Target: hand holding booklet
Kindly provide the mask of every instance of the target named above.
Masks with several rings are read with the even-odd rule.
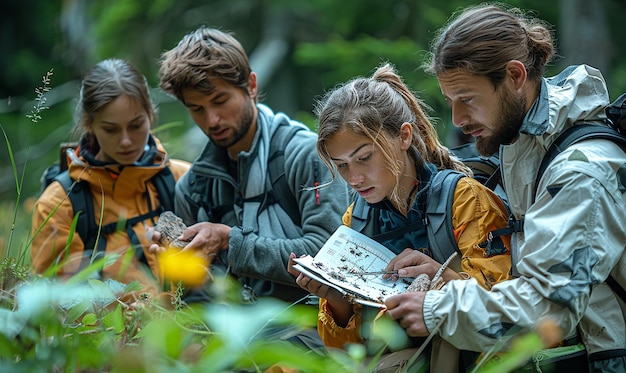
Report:
[[[375,307],[384,307],[384,300],[390,296],[405,292],[412,280],[400,278],[396,280],[382,278],[383,271],[388,264],[396,255],[386,247],[372,239],[342,224],[326,242],[314,257],[306,256],[294,259],[296,263],[295,268],[309,277],[335,289],[353,301]]]

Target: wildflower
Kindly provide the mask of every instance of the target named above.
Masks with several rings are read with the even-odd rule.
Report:
[[[169,248],[158,255],[159,268],[163,278],[173,282],[180,282],[188,287],[196,287],[202,285],[206,278],[208,273],[208,264],[207,260],[197,254],[192,250],[182,250],[173,248]]]

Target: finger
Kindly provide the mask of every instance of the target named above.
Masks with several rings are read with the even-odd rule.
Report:
[[[156,244],[153,244],[148,247],[150,253],[157,254],[165,251],[165,247],[160,246]]]
[[[299,271],[293,268],[293,265],[296,263],[292,260],[297,256],[293,253],[290,253],[290,258],[289,256],[288,264],[287,268],[289,273],[295,276],[297,276],[301,273]]]
[[[404,262],[402,261],[410,260],[409,258],[413,255],[416,250],[414,250],[410,248],[406,248],[399,254],[391,260],[385,268],[385,270],[394,270],[399,268],[402,267],[397,264],[400,262]]]
[[[398,269],[397,276],[401,278],[414,278],[423,273],[429,274],[428,270],[429,266],[426,264],[424,265],[410,266]]]
[[[146,232],[146,235],[149,240],[150,241],[157,244],[161,242],[162,235],[161,232],[158,231],[151,227],[150,226]]]
[[[392,316],[394,314],[390,312],[390,311],[394,310],[400,303],[401,296],[399,295],[395,295],[387,298],[384,303],[388,311]]]
[[[307,286],[310,281],[310,278],[301,273],[300,273],[296,279],[296,283],[302,288],[306,290],[307,290]]]
[[[152,241],[152,238],[155,231],[152,227],[148,226],[145,224],[144,223],[145,231],[145,236],[148,241]]]

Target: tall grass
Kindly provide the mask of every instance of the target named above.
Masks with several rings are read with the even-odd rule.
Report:
[[[22,170],[18,170],[11,144],[3,125],[0,123],[0,128],[2,131],[11,163],[16,190],[16,197],[12,215],[10,218],[10,225],[8,237],[5,247],[4,257],[13,257],[11,252],[13,245],[13,240],[16,229],[16,225],[19,209],[21,205],[24,178],[27,173],[27,168],[28,156],[30,148],[30,144],[28,144],[25,152],[26,156],[23,165]],[[48,109],[46,103],[47,99],[45,95],[50,89],[51,78],[54,70],[50,69],[43,77],[41,86],[35,89],[36,96],[35,99],[35,104],[31,111],[27,116],[30,120],[32,125],[38,123],[42,118],[42,112]],[[20,250],[18,257],[18,263],[23,262],[26,250]]]

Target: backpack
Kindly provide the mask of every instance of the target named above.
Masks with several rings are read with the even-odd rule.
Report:
[[[65,190],[72,205],[74,215],[79,214],[75,231],[84,243],[85,251],[83,256],[84,264],[88,264],[91,257],[98,258],[104,256],[106,245],[106,235],[116,232],[123,226],[135,250],[135,255],[140,262],[147,264],[145,256],[138,238],[132,227],[137,224],[148,219],[153,219],[165,211],[174,211],[174,203],[175,179],[168,165],[151,179],[157,191],[160,205],[148,213],[129,218],[125,221],[117,221],[100,227],[95,217],[92,195],[87,181],[75,181],[69,175],[65,153],[75,147],[78,143],[62,143],[60,147],[61,151],[60,162],[50,165],[41,176],[42,190],[53,182],[59,182]]]
[[[424,221],[417,222],[380,234],[376,226],[367,227],[368,215],[374,212],[363,198],[356,199],[352,213],[352,228],[363,232],[378,242],[382,242],[394,237],[401,236],[408,232],[425,226],[430,250],[434,259],[443,264],[453,252],[460,252],[454,236],[452,221],[452,204],[457,183],[462,178],[468,176],[461,172],[444,168],[435,174],[428,186]],[[449,150],[474,172],[474,178],[494,191],[502,200],[508,212],[508,201],[501,182],[499,167],[499,160],[497,156],[485,157],[479,155],[474,143],[468,143]],[[506,250],[499,234],[495,236],[480,245],[487,249],[488,255],[500,253]],[[451,263],[451,268],[458,270],[458,261]],[[377,222],[376,217],[368,221]]]
[[[267,190],[264,194],[254,198],[244,199],[242,203],[258,201],[262,203],[258,211],[261,212],[270,205],[278,203],[296,225],[301,226],[301,216],[296,197],[287,182],[284,169],[285,169],[284,152],[288,142],[294,137],[296,133],[302,130],[307,130],[305,126],[291,125],[286,122],[282,122],[276,130],[273,135],[270,145],[268,161],[268,174],[271,181],[271,188]],[[189,203],[190,212],[193,216],[197,216],[201,207],[210,209],[207,213],[209,221],[220,221],[221,217],[230,210],[232,210],[232,206],[211,206],[210,202],[206,200],[210,195],[210,177],[203,176],[195,174],[192,167],[189,172],[189,183],[192,189],[190,195],[199,195],[205,198],[199,201],[192,201],[191,198],[186,198]],[[312,167],[318,167],[315,162]]]

